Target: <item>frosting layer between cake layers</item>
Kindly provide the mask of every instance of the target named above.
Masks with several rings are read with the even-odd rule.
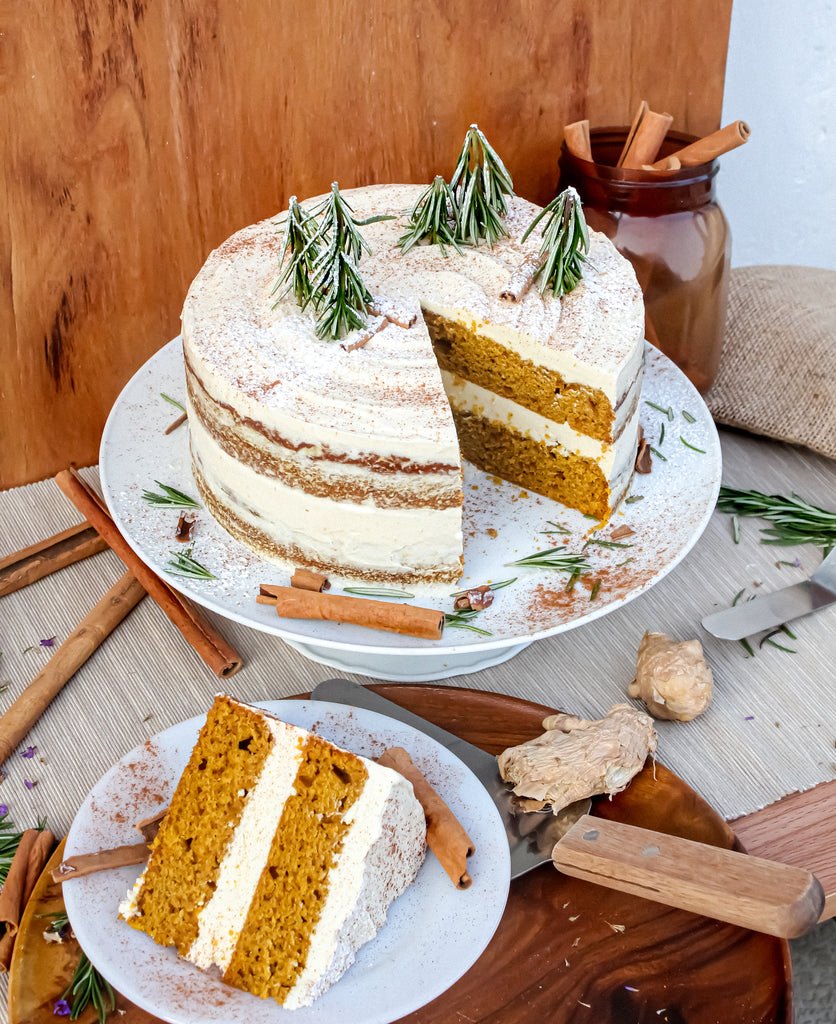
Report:
[[[201,496],[217,519],[233,534],[268,557],[342,576],[381,581],[453,581],[461,574],[461,452],[481,467],[604,519],[629,486],[635,449],[643,349],[643,310],[634,272],[606,238],[594,233],[581,285],[561,299],[540,294],[536,284],[515,304],[498,297],[521,262],[540,248],[537,230],[524,244],[520,239],[539,208],[518,198],[509,200],[508,235],[494,246],[462,250],[419,245],[404,254],[396,244],[423,186],[384,186],[345,191],[357,217],[393,216],[361,228],[373,251],[362,258],[360,270],[380,310],[395,311],[395,317],[365,341],[361,330],[338,342],[317,340],[312,312],[301,313],[291,295],[272,305],[282,236],[276,219],[240,230],[211,255],[190,289],[182,314],[193,466]]]

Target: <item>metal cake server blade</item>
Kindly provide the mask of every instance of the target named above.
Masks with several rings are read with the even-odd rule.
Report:
[[[706,616],[702,620],[703,627],[713,635],[722,639],[738,640],[809,614],[836,602],[836,547],[806,581],[780,589],[771,593]]]
[[[501,777],[495,756],[348,679],[331,679],[318,684],[312,691],[311,698],[371,710],[407,724],[443,744],[471,769],[493,798],[502,819],[510,847],[512,879],[550,861],[564,874],[737,925],[786,938],[804,934],[819,920],[824,904],[824,893],[820,883],[809,871],[603,818],[589,816],[590,800],[581,800],[559,813],[526,813]]]

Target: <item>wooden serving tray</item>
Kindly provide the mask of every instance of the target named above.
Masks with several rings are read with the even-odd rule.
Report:
[[[548,863],[513,882],[506,911],[492,942],[471,970],[444,994],[400,1022],[404,1024],[450,1024],[454,1019],[476,1024],[625,1024],[714,1024],[719,1021],[741,1024],[792,1024],[790,949],[785,941],[657,904],[558,874]],[[492,753],[541,733],[541,720],[554,709],[509,696],[432,684],[375,684],[369,688]],[[49,869],[62,858],[62,843],[42,875],[23,918],[11,968],[9,994],[9,1024],[55,1024],[53,1006],[69,982],[76,962],[76,943],[47,944],[41,935],[49,922],[38,916],[63,909],[60,891],[50,880]],[[718,846],[736,846],[734,835],[722,818],[676,776],[659,764],[644,769],[621,795],[595,801],[594,814]],[[149,1024],[157,1019],[121,999],[119,1024]],[[90,1009],[78,1019],[84,1024],[96,1020]]]

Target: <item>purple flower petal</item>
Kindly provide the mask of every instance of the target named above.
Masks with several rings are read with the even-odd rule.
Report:
[[[0,816],[2,816],[8,814],[9,809],[7,805],[3,804],[0,804]]]
[[[54,647],[55,636],[45,639],[41,639],[39,642],[41,647]]]
[[[797,567],[801,568],[802,564],[799,557],[797,556],[794,560],[792,564]]]
[[[745,720],[749,721],[750,720],[754,720],[754,717],[756,716],[750,715],[745,717]]]
[[[53,1015],[68,1015],[71,1013],[71,1009],[68,1003],[65,999],[60,999],[55,1002],[53,1011]]]
[[[36,748],[30,745],[26,750],[21,753],[21,757],[26,758],[30,758],[30,759],[34,757]]]
[[[35,785],[36,784],[28,779],[24,778],[24,784],[28,790],[32,790],[34,787]]]

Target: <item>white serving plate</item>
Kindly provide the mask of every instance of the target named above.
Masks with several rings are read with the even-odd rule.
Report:
[[[176,338],[152,357],[130,380],[115,403],[104,429],[100,455],[100,472],[105,499],[124,538],[145,563],[191,600],[228,618],[279,637],[309,658],[339,669],[399,681],[425,681],[478,670],[507,660],[534,640],[574,628],[619,608],[659,581],[682,560],[701,535],[714,509],[722,475],[719,438],[708,408],[686,376],[662,353],[648,344],[640,417],[647,437],[666,459],[654,458],[653,473],[635,477],[630,495],[643,495],[642,501],[622,505],[599,536],[605,540],[612,528],[626,523],[635,531],[618,550],[591,546],[585,551],[594,573],[566,592],[567,574],[553,570],[509,568],[506,563],[566,541],[568,551],[580,551],[595,524],[577,512],[465,465],[464,572],[461,584],[412,588],[414,604],[452,610],[452,591],[517,576],[517,583],[496,593],[495,602],[475,622],[491,636],[447,627],[441,639],[428,641],[340,623],[279,619],[271,607],[255,603],[260,583],[288,585],[292,569],[261,559],[231,537],[205,509],[198,512],[193,555],[219,578],[197,581],[170,575],[166,565],[178,543],[173,539],[179,511],[150,506],[140,497],[145,489],[156,490],[156,480],[198,497],[190,466],[187,426],[165,435],[177,412],[160,394],[184,401],[185,383],[180,340]],[[570,530],[570,536],[545,534],[552,522]],[[596,597],[591,599],[591,580],[602,578]],[[673,411],[673,421],[648,403]]]
[[[290,723],[307,728],[347,749],[374,758],[390,746],[402,746],[455,813],[477,847],[467,866],[474,881],[468,890],[458,891],[430,851],[414,883],[391,905],[384,928],[359,951],[354,965],[311,1006],[292,1011],[225,985],[216,973],[204,973],[117,918],[118,907],[142,869],[135,865],[66,882],[63,894],[72,928],[86,954],[103,976],[132,1003],[173,1024],[332,1024],[337,1020],[361,1024],[386,1024],[420,1008],[446,990],[469,969],[489,943],[503,915],[510,884],[510,855],[504,827],[493,801],[481,783],[454,754],[426,735],[377,713],[323,702],[286,700],[258,704]],[[162,732],[122,758],[91,791],[76,816],[67,839],[65,857],[137,842],[135,823],[167,806],[206,716],[196,717]]]

